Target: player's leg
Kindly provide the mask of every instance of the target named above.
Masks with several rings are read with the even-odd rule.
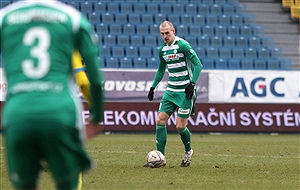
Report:
[[[17,189],[37,189],[37,181],[40,168],[40,161],[38,151],[36,146],[37,137],[36,139],[36,134],[32,127],[27,125],[24,122],[23,124],[9,125],[5,125],[5,138],[6,154],[8,166],[8,171],[10,179],[13,185]]]
[[[50,125],[44,124],[43,127],[45,130],[40,136],[44,138],[44,140],[41,146],[44,150],[43,153],[51,171],[56,184],[57,189],[77,189],[80,184],[80,173],[85,171],[91,168],[91,162],[83,147],[83,143],[81,140],[79,130],[72,126],[66,126],[58,123],[54,125],[53,123]]]
[[[167,113],[163,112],[159,112],[156,123],[156,149],[161,152],[161,153],[165,155],[165,148],[167,140],[167,132],[166,123],[169,117],[169,115]]]
[[[185,94],[183,92],[180,96],[181,100],[177,100],[182,102],[181,106],[179,107],[177,116],[176,121],[176,128],[178,132],[180,135],[185,150],[183,158],[181,165],[182,166],[186,167],[190,165],[193,153],[193,151],[191,145],[191,134],[187,126],[187,121],[191,114],[193,114],[194,110],[195,97],[192,98],[192,100],[189,100],[185,98]]]

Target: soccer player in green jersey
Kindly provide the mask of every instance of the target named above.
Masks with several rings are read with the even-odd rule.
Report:
[[[191,145],[191,134],[187,126],[187,122],[189,117],[194,115],[195,104],[197,96],[195,83],[199,77],[202,68],[202,64],[195,52],[188,42],[181,38],[175,36],[175,29],[172,23],[168,21],[165,21],[160,24],[160,33],[164,42],[159,49],[159,57],[160,63],[148,95],[148,99],[152,102],[154,95],[154,89],[162,79],[165,73],[167,67],[169,76],[168,85],[160,103],[159,112],[156,122],[156,148],[165,155],[165,148],[167,140],[167,131],[166,124],[171,115],[178,109],[176,121],[176,128],[180,136],[184,146],[184,155],[181,164],[182,167],[187,167],[190,165],[193,153]]]
[[[0,20],[1,45],[0,50],[2,54],[4,69],[8,85],[5,107],[3,108],[2,119],[5,135],[5,144],[9,175],[11,182],[16,189],[37,189],[37,183],[42,160],[47,161],[57,189],[77,189],[79,174],[88,170],[92,167],[92,163],[84,147],[83,140],[95,136],[99,130],[98,123],[103,120],[103,104],[102,77],[97,66],[98,56],[98,41],[87,19],[78,11],[72,7],[58,1],[19,1],[1,9]],[[78,50],[83,58],[90,81],[91,109],[90,123],[87,127],[83,127],[82,108],[82,103],[75,93],[72,71],[72,55],[74,50]]]

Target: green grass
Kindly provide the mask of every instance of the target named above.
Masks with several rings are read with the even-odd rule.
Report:
[[[300,189],[299,144],[299,135],[230,135],[214,135],[192,134],[192,142],[194,153],[193,160],[189,168],[185,168],[179,167],[182,158],[183,148],[178,134],[169,134],[166,150],[167,166],[160,168],[145,168],[141,166],[145,163],[145,155],[151,150],[155,149],[155,135],[151,134],[115,134],[111,135],[101,135],[89,141],[86,146],[95,163],[95,169],[84,175],[84,182],[83,189],[200,189],[290,189]],[[0,190],[12,189],[11,185],[8,180],[6,168],[2,136],[0,136],[1,144],[1,149],[0,153],[1,159],[0,167],[1,171],[0,178],[1,179]],[[49,173],[43,172],[39,184],[39,189],[54,189],[53,183]]]

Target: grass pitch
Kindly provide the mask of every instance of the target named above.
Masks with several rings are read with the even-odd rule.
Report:
[[[141,166],[145,163],[145,158],[147,153],[155,148],[155,134],[121,134],[101,135],[89,141],[86,146],[95,164],[95,169],[85,174],[83,178],[83,189],[184,189],[290,189],[300,189],[300,178],[299,135],[235,135],[231,134],[221,135],[192,134],[192,143],[194,154],[190,167],[184,168],[179,166],[182,158],[183,151],[183,147],[178,134],[169,134],[166,150],[167,165],[162,168],[145,168]],[[1,171],[0,178],[0,189],[4,190],[12,188],[7,176],[6,163],[4,154],[5,148],[3,147],[2,136],[0,136],[1,144],[0,154],[1,158],[0,167]],[[42,172],[39,184],[39,189],[55,189],[51,178],[49,172]]]

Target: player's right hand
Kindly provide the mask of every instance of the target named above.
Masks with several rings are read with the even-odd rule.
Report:
[[[149,91],[148,96],[149,101],[152,101],[154,96],[154,89],[156,88],[151,87]]]

